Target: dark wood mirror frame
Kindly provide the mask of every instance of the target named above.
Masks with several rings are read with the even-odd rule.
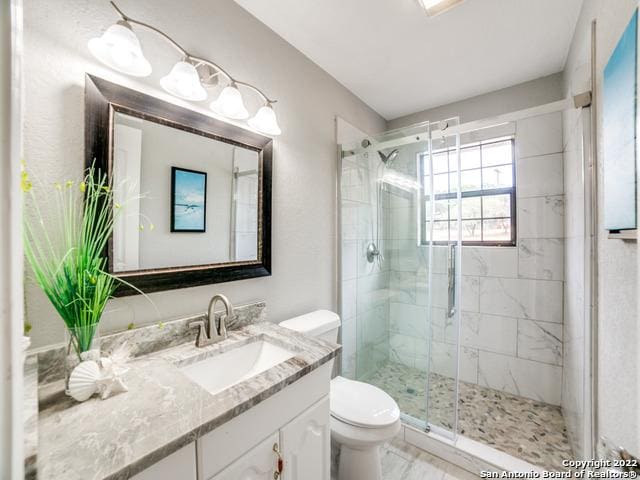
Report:
[[[87,167],[94,165],[112,177],[113,123],[115,113],[119,112],[179,129],[258,152],[261,165],[261,174],[259,192],[258,239],[258,259],[254,261],[153,269],[119,273],[113,271],[113,248],[111,239],[107,248],[109,271],[146,293],[240,280],[271,275],[271,199],[273,139],[215,119],[200,113],[181,107],[87,74],[85,80],[85,158]],[[122,284],[115,293],[115,297],[138,294],[135,289]]]

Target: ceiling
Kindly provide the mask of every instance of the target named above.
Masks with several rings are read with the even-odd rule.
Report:
[[[235,0],[239,4],[317,64],[388,120],[419,111],[499,89],[558,72],[563,68],[583,0],[466,0],[459,6],[434,18],[428,17],[417,0]]]

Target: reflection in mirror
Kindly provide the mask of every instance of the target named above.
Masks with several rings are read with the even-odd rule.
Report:
[[[113,126],[113,182],[115,203],[126,204],[125,214],[118,217],[113,234],[113,272],[122,272],[244,262],[255,262],[259,260],[259,196],[261,172],[260,153],[255,150],[120,112],[115,112]]]

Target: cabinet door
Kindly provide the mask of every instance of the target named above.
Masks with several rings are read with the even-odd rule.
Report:
[[[132,477],[132,480],[196,480],[196,463],[195,442],[184,447],[156,463],[147,469]]]
[[[275,433],[249,451],[244,454],[237,460],[221,472],[210,479],[212,480],[273,480],[277,465],[278,456],[273,447],[279,444],[279,436],[277,431]]]
[[[283,480],[330,480],[330,420],[329,395],[325,397],[286,425],[280,432],[281,448],[284,460]]]

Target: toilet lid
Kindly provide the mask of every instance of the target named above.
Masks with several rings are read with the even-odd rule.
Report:
[[[348,424],[368,428],[379,428],[391,425],[399,419],[400,413],[397,403],[384,391],[370,384],[347,379],[343,377],[336,377],[331,381],[330,396],[330,407],[332,416]]]

